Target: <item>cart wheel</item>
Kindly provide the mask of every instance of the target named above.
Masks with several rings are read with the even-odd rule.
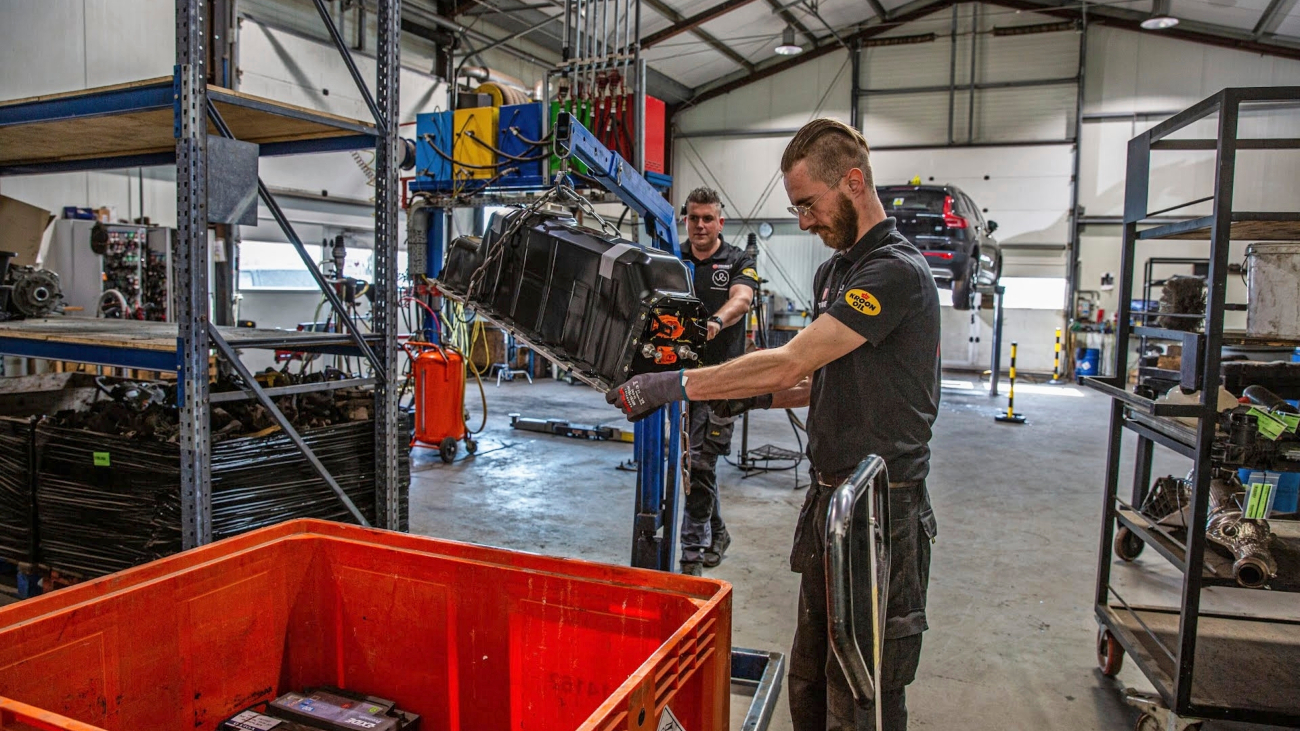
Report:
[[[457,443],[455,439],[451,437],[446,437],[441,442],[439,448],[439,453],[441,458],[444,462],[449,464],[453,462],[457,452]]]
[[[1154,715],[1147,713],[1142,713],[1139,717],[1135,725],[1135,731],[1161,731],[1159,721]]]
[[[1097,657],[1099,669],[1105,677],[1115,677],[1122,667],[1124,654],[1123,648],[1108,629],[1103,628],[1099,630],[1097,641]]]
[[[1144,541],[1127,527],[1120,527],[1116,532],[1113,546],[1115,555],[1126,562],[1132,562],[1141,554],[1145,546]]]
[[[470,437],[466,437],[464,442],[466,451],[468,455],[474,455],[477,451],[478,443]]]

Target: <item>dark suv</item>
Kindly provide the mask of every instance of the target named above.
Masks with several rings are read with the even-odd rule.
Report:
[[[1002,260],[999,246],[991,234],[998,228],[996,222],[984,220],[979,209],[964,192],[952,185],[880,186],[878,192],[886,214],[897,219],[898,230],[922,251],[938,285],[952,289],[954,309],[969,310],[974,304],[977,285],[988,286],[996,284],[1001,274]]]

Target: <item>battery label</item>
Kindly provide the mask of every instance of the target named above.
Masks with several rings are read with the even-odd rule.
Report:
[[[251,711],[246,711],[239,714],[226,723],[226,727],[244,729],[248,731],[267,731],[283,724],[281,720],[273,718]]]
[[[323,723],[332,729],[364,729],[368,731],[396,731],[400,725],[397,718],[386,715],[392,707],[392,703],[382,704],[337,695],[324,691],[317,691],[308,695],[288,694],[272,702],[271,706],[293,715],[312,719],[314,723]]]

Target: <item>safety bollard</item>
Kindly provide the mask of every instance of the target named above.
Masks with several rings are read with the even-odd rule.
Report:
[[[1008,401],[1006,413],[995,416],[995,420],[1002,423],[1022,424],[1026,423],[1026,418],[1022,415],[1014,411],[1014,389],[1016,378],[1016,363],[1018,347],[1018,343],[1012,341],[1010,355]]]
[[[1063,382],[1061,369],[1062,335],[1062,329],[1058,327],[1055,331],[1054,362],[1053,375],[1051,382],[1053,384],[1059,384]]]

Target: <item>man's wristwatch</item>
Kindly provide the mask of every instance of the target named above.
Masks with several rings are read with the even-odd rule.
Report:
[[[725,325],[720,317],[715,315],[708,318],[708,321],[716,323],[720,329],[725,329]]]

